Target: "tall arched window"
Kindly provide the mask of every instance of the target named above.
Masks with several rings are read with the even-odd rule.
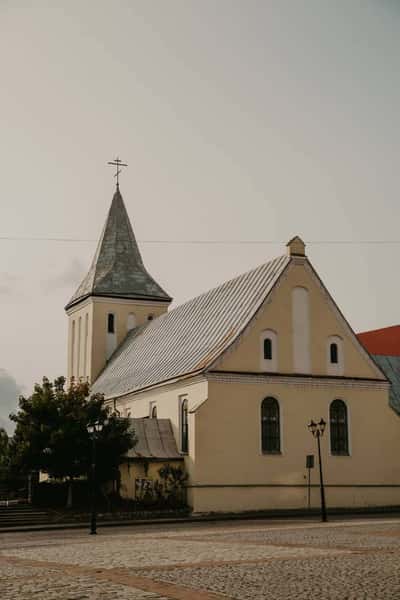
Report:
[[[116,317],[114,313],[107,313],[107,320],[106,325],[107,329],[106,344],[106,360],[108,360],[111,356],[115,350],[117,346],[116,321]]]
[[[294,371],[297,373],[307,374],[311,372],[311,342],[310,307],[309,290],[303,287],[295,287],[292,291],[292,337],[293,361]]]
[[[347,409],[346,405],[342,400],[336,399],[330,404],[330,437],[331,453],[334,455],[349,455],[348,432],[348,422]]]
[[[279,402],[274,398],[268,397],[263,400],[261,407],[261,425],[262,451],[266,453],[276,454],[281,452],[280,427],[280,419]]]
[[[180,419],[181,431],[181,453],[188,453],[188,403],[187,399],[183,399],[181,403]]]
[[[153,405],[151,411],[151,418],[157,418],[157,406],[155,405]]]
[[[71,329],[71,336],[70,357],[70,377],[73,378],[75,377],[74,358],[75,360],[75,320],[72,320]]]

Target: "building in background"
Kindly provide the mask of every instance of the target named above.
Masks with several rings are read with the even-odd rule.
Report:
[[[358,334],[358,338],[385,374],[391,384],[389,395],[389,404],[396,413],[400,415],[400,325],[393,326],[364,332]]]
[[[108,403],[124,417],[169,420],[177,448],[189,477],[188,484],[189,502],[195,512],[298,508],[307,507],[306,455],[315,453],[315,441],[306,427],[310,420],[324,418],[328,425],[322,443],[327,499],[329,507],[348,507],[400,505],[400,470],[397,458],[400,446],[400,420],[389,404],[390,383],[384,371],[363,347],[306,256],[304,243],[298,236],[287,242],[287,253],[231,280],[169,311],[170,297],[146,272],[118,186],[91,268],[67,306],[69,320],[68,377],[89,379],[95,392],[104,393]],[[123,495],[134,497],[135,481],[127,469],[122,469]],[[319,505],[317,471],[313,475],[312,504]]]

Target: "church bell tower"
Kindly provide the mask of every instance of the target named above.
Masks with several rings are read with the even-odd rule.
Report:
[[[68,344],[68,380],[94,382],[110,357],[123,340],[130,330],[144,325],[168,310],[171,299],[149,274],[144,265],[122,197],[117,178],[117,186],[105,224],[89,271],[65,308],[69,321]]]

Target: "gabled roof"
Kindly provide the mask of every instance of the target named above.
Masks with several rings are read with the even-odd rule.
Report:
[[[101,296],[133,299],[156,300],[170,302],[172,298],[154,281],[145,268],[120,191],[117,186],[92,264],[86,276],[67,305],[67,309],[89,296]]]
[[[171,423],[169,419],[148,418],[134,418],[129,420],[136,436],[137,441],[136,445],[125,454],[126,458],[131,458],[168,459],[182,459],[182,455],[178,451],[172,429]]]
[[[188,374],[200,373],[206,369],[240,334],[260,307],[290,262],[290,257],[281,256],[217,287],[160,316],[143,327],[132,330],[111,358],[107,365],[94,384],[93,391],[104,393],[107,398],[119,396]]]
[[[367,350],[372,354],[377,355],[396,356],[400,356],[400,325],[392,326],[368,331],[357,334],[358,339]]]

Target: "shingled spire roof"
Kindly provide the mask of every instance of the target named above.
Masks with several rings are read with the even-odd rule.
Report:
[[[98,245],[92,264],[86,276],[65,308],[67,309],[89,296],[97,296],[160,301],[172,301],[167,294],[154,280],[145,269],[118,184]]]

